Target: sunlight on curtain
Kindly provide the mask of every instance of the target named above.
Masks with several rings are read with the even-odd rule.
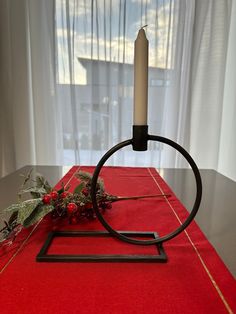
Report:
[[[131,137],[133,106],[133,70],[134,44],[139,28],[148,23],[147,36],[149,40],[149,101],[148,105],[149,115],[149,129],[152,134],[168,136],[182,144],[186,144],[183,136],[188,117],[186,110],[188,95],[189,68],[191,49],[194,6],[194,1],[179,1],[175,0],[145,1],[98,0],[92,1],[56,0],[56,9],[57,85],[58,100],[63,114],[64,163],[96,164],[103,154],[111,147],[121,141]],[[149,151],[144,153],[135,153],[130,148],[117,152],[115,156],[108,161],[112,164],[170,166],[175,166],[178,162],[175,151],[152,141],[149,146]]]
[[[149,94],[148,113],[149,133],[168,137],[182,145],[190,152],[200,168],[214,168],[235,179],[235,143],[233,135],[235,111],[235,95],[233,85],[235,73],[234,61],[235,43],[233,30],[235,22],[231,26],[229,49],[227,53],[230,19],[230,13],[234,14],[235,21],[235,6],[231,13],[231,0],[79,0],[29,0],[15,1],[1,0],[0,5],[0,83],[1,89],[0,142],[0,177],[27,164],[60,164],[69,165],[77,163],[94,165],[108,149],[121,141],[131,138],[133,107],[133,73],[134,41],[140,27],[148,23],[147,36],[149,40]],[[181,157],[174,150],[155,142],[150,142],[148,152],[133,152],[130,147],[116,153],[109,161],[111,165],[170,167],[181,167],[186,165]]]

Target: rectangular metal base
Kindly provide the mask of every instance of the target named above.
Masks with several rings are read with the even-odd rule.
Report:
[[[112,237],[110,233],[106,231],[53,231],[48,234],[48,237],[45,242],[37,256],[36,259],[37,262],[156,262],[163,263],[167,261],[167,257],[163,248],[162,244],[155,244],[157,251],[157,255],[137,254],[139,255],[114,254],[102,255],[98,254],[92,255],[76,255],[54,254],[47,254],[48,250],[51,245],[54,238],[57,237]],[[149,238],[156,239],[159,235],[155,232],[146,232],[124,231],[120,231],[118,232],[128,237],[143,238]]]

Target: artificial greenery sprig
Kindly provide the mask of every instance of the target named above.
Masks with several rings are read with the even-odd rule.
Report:
[[[8,244],[12,243],[16,236],[21,230],[23,228],[27,228],[39,222],[44,217],[50,213],[54,220],[66,218],[70,224],[76,224],[84,219],[92,219],[96,218],[95,211],[94,211],[90,194],[92,175],[89,173],[83,171],[79,171],[76,173],[79,183],[72,192],[69,192],[69,186],[65,187],[63,182],[58,190],[51,187],[47,180],[42,175],[38,174],[34,180],[32,177],[32,169],[24,178],[23,183],[18,194],[18,202],[7,207],[3,212],[11,214],[8,221],[4,221],[5,226],[0,231],[0,241],[4,244]],[[162,194],[148,195],[124,197],[116,196],[106,193],[103,180],[100,177],[97,182],[96,191],[97,205],[98,203],[99,210],[103,212],[112,207],[112,203],[117,201],[143,198],[158,197],[167,197],[170,195]],[[28,193],[31,195],[31,199],[23,200],[22,196]],[[26,187],[29,183],[31,184],[27,187]]]

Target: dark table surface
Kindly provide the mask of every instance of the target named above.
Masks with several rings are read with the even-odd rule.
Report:
[[[218,253],[234,277],[236,277],[236,187],[236,182],[235,182],[213,170],[203,169],[200,171],[203,183],[203,196],[200,208],[195,219],[199,226]],[[40,173],[47,178],[51,185],[56,184],[59,180],[71,167],[53,166],[26,166],[5,177],[0,179],[0,201],[1,221],[3,217],[2,210],[11,204],[17,201],[17,193],[22,183],[22,178],[19,174],[26,174],[32,167],[34,172]],[[192,171],[189,169],[159,169],[160,174],[172,189],[187,209],[191,209],[195,198],[195,183]]]

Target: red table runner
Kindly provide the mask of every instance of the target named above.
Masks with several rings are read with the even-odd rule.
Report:
[[[177,237],[165,243],[164,247],[168,257],[168,262],[164,264],[156,263],[38,263],[34,260],[52,227],[50,218],[46,218],[37,225],[30,229],[22,232],[14,244],[1,253],[0,274],[0,303],[1,313],[138,313],[232,313],[236,312],[236,282],[195,222]],[[170,193],[172,197],[160,199],[143,199],[132,201],[123,201],[114,203],[112,209],[105,213],[106,220],[117,230],[146,231],[157,231],[161,236],[174,230],[187,216],[186,210],[154,168],[104,167],[99,175],[104,179],[106,190],[111,194],[125,196],[164,193]],[[139,253],[156,254],[153,246],[138,246],[124,243],[116,239],[84,238],[69,239],[61,238],[53,241],[50,253],[71,254],[94,254]],[[75,226],[62,225],[55,228],[64,230],[72,229],[81,230],[104,230],[100,223],[96,220],[81,223]],[[71,191],[78,182],[74,175],[79,168],[92,173],[93,167],[82,167],[74,166],[61,181],[71,185]]]

